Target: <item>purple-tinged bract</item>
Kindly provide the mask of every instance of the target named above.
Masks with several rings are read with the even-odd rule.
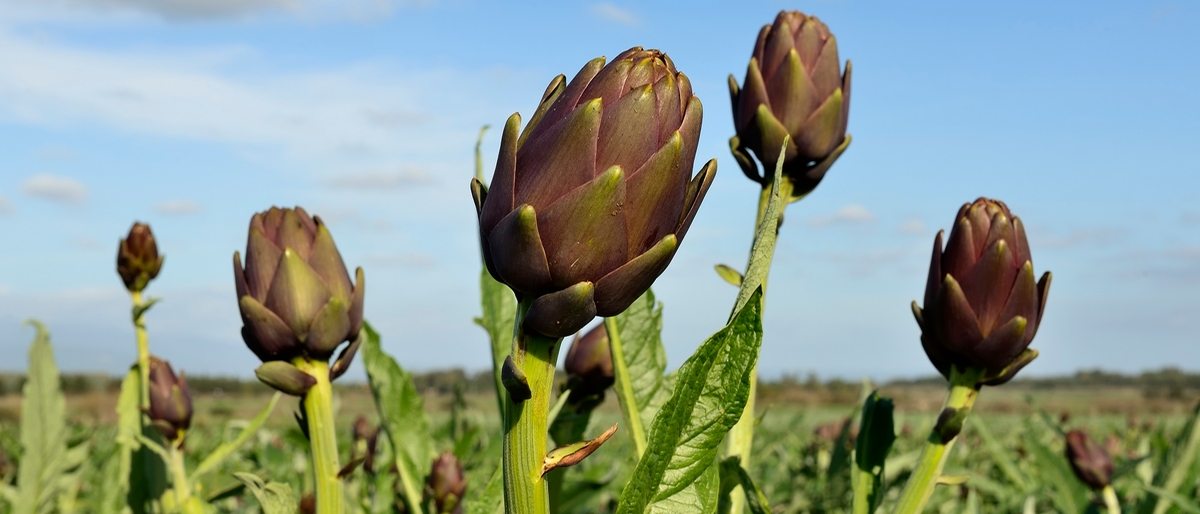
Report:
[[[127,289],[131,292],[140,292],[157,276],[161,269],[164,257],[159,254],[155,238],[149,226],[140,222],[133,224],[127,236],[120,240],[117,257],[117,271]]]
[[[1108,452],[1093,440],[1083,430],[1072,430],[1066,434],[1066,456],[1077,477],[1092,489],[1097,490],[1103,489],[1111,484],[1111,479],[1114,472],[1114,465]]]
[[[573,394],[588,395],[601,394],[615,382],[613,363],[607,331],[603,324],[589,331],[581,337],[577,336],[570,346],[564,362],[564,367],[568,377],[568,384]]]
[[[185,374],[181,372],[177,377],[168,361],[151,356],[149,374],[149,409],[147,413],[152,423],[168,441],[177,441],[190,426],[193,410],[192,401]]]

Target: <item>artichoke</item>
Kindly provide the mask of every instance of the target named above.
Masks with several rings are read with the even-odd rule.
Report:
[[[662,52],[634,47],[622,53],[606,65],[603,57],[590,61],[568,84],[561,75],[552,80],[529,124],[522,131],[520,114],[513,114],[506,123],[490,192],[477,180],[472,182],[485,264],[492,276],[511,287],[521,299],[530,302],[523,319],[524,328],[557,339],[578,331],[596,316],[613,316],[625,310],[665,270],[686,233],[716,172],[715,159],[691,178],[703,111],[687,77]]]
[[[836,38],[821,20],[797,11],[780,11],[773,24],[761,28],[742,87],[731,74],[729,81],[736,135],[730,142],[736,158],[748,177],[764,185],[770,182],[770,173],[761,174],[746,152],[751,151],[766,168],[774,169],[786,135],[792,136],[786,150],[783,173],[793,183],[793,195],[801,196],[810,192],[817,186],[832,163],[848,144],[846,133],[850,99],[851,65],[847,60],[844,75],[840,67]]]
[[[568,384],[574,395],[602,395],[606,389],[614,384],[615,378],[612,358],[607,331],[603,324],[594,328],[581,337],[577,336],[570,346],[563,366],[568,376]]]
[[[447,451],[440,454],[433,462],[427,480],[425,488],[425,496],[427,501],[432,500],[437,514],[461,514],[463,510],[463,500],[467,486],[467,481],[462,463],[452,452]]]
[[[1072,430],[1066,434],[1066,456],[1077,477],[1084,483],[1094,490],[1100,490],[1110,485],[1114,467],[1111,457],[1105,449],[1095,442],[1083,430]]]
[[[312,378],[288,363],[299,358],[326,362],[342,342],[351,342],[330,370],[331,379],[345,372],[357,349],[362,322],[364,291],[364,277],[362,268],[356,269],[356,283],[352,282],[331,235],[320,217],[311,217],[301,208],[290,209],[274,207],[251,217],[244,270],[239,254],[234,254],[235,282],[243,324],[242,335],[248,347],[265,363],[256,373],[266,383],[289,394],[301,394],[314,383]]]
[[[190,426],[193,410],[192,400],[185,376],[182,372],[177,376],[168,362],[151,355],[149,371],[149,409],[147,414],[153,424],[169,442],[179,441]]]
[[[129,292],[133,293],[142,291],[160,272],[164,257],[159,255],[155,239],[149,225],[137,221],[131,228],[127,236],[120,240],[117,257],[117,271]]]
[[[961,207],[944,252],[942,231],[936,235],[922,310],[913,302],[913,312],[922,331],[921,341],[929,359],[944,376],[949,378],[953,366],[960,370],[975,369],[982,371],[982,385],[997,385],[1008,381],[1038,354],[1028,348],[1043,317],[1052,274],[1047,272],[1035,283],[1030,250],[1023,224],[1002,201],[980,198]]]

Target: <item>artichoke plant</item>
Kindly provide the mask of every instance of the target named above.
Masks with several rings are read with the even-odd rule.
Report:
[[[182,372],[177,376],[168,362],[151,355],[149,371],[149,408],[147,414],[153,424],[162,434],[166,440],[173,442],[181,440],[190,426],[193,410],[192,400],[185,376]]]
[[[431,501],[434,508],[431,512],[438,514],[461,514],[463,510],[463,500],[467,487],[467,481],[462,463],[452,452],[447,451],[440,454],[433,462],[426,482],[425,491],[426,501]]]
[[[796,11],[781,11],[772,24],[761,28],[742,86],[731,74],[729,81],[736,135],[730,142],[736,159],[748,177],[765,185],[769,183],[772,174],[759,171],[747,152],[751,152],[769,170],[774,168],[786,136],[790,135],[784,158],[783,172],[792,184],[794,196],[803,196],[817,186],[832,163],[850,142],[846,134],[850,101],[851,63],[846,61],[844,74],[841,69],[836,39],[825,24],[815,17]]]
[[[923,307],[913,303],[914,314],[922,330],[921,342],[930,360],[943,375],[949,378],[953,368],[982,370],[982,385],[997,385],[1008,381],[1037,355],[1035,350],[1027,350],[1043,317],[1052,274],[1046,271],[1036,283],[1030,250],[1023,224],[1002,201],[981,198],[960,208],[946,246],[943,251],[943,233],[939,232],[935,239]]]
[[[364,280],[362,268],[356,269],[356,282],[352,282],[330,232],[319,217],[311,217],[300,206],[293,209],[273,207],[253,216],[250,223],[244,270],[239,254],[234,254],[235,282],[243,324],[242,335],[247,345],[265,364],[258,371],[258,376],[270,385],[290,394],[302,394],[313,382],[299,373],[288,363],[296,359],[327,361],[342,342],[351,342],[331,369],[331,380],[343,373],[354,356],[362,323]]]
[[[159,254],[155,238],[149,225],[136,221],[131,228],[127,236],[120,240],[117,256],[117,271],[128,291],[132,293],[141,292],[160,272],[164,258]]]
[[[551,81],[535,114],[523,131],[519,114],[513,114],[506,123],[490,191],[477,180],[472,185],[486,267],[492,275],[531,303],[523,319],[526,328],[546,336],[561,338],[576,332],[597,316],[613,316],[625,310],[664,271],[682,241],[715,174],[715,160],[708,163],[695,177],[691,176],[702,119],[702,107],[687,79],[662,52],[635,47],[623,52],[606,65],[605,58],[593,59],[567,84],[562,75]]]
[[[1089,437],[1087,433],[1081,430],[1072,430],[1066,434],[1066,445],[1065,452],[1073,470],[1078,478],[1093,490],[1102,490],[1111,484],[1111,479],[1114,472],[1114,467],[1111,457],[1105,449]]]

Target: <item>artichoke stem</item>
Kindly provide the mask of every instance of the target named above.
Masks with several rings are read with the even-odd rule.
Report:
[[[149,356],[148,337],[144,321],[144,312],[133,319],[137,344],[140,385],[139,405],[144,413],[149,411]],[[132,303],[135,310],[144,306],[142,292],[134,290],[131,294]]]
[[[514,323],[513,347],[511,357],[517,369],[523,372],[531,392],[531,398],[515,403],[510,394],[505,394],[503,456],[503,465],[506,513],[511,514],[550,514],[547,482],[542,476],[542,465],[547,452],[548,422],[555,371],[561,338],[551,338],[523,330],[523,319],[534,298],[525,297],[519,302]]]
[[[982,370],[972,368],[962,372],[956,367],[952,367],[949,386],[949,394],[937,422],[931,432],[924,447],[921,455],[905,487],[893,514],[916,514],[922,512],[933,492],[962,426],[970,412],[978,396]]]
[[[1116,493],[1113,487],[1109,485],[1102,490],[1102,496],[1107,510],[1109,514],[1121,514],[1121,507]]]
[[[203,514],[203,508],[191,495],[191,488],[187,476],[184,460],[184,455],[181,448],[183,439],[182,436],[176,443],[168,444],[168,462],[169,470],[172,476],[172,484],[175,502],[178,509],[185,514]]]
[[[308,424],[308,433],[310,438],[317,514],[341,514],[343,510],[343,489],[341,480],[338,476],[340,469],[332,403],[332,392],[328,362],[297,357],[293,362],[300,370],[316,378],[316,384],[310,388],[303,400]]]

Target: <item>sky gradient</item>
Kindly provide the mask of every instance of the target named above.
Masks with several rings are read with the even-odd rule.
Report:
[[[273,205],[301,205],[326,220],[348,265],[366,268],[366,316],[383,334],[385,348],[410,369],[486,368],[490,361],[484,332],[470,322],[479,313],[477,234],[468,183],[473,171],[472,147],[481,124],[493,125],[483,143],[486,174],[494,167],[501,125],[513,111],[529,117],[547,82],[560,72],[570,77],[589,59],[638,45],[667,51],[707,107],[697,161],[718,158],[718,176],[674,262],[654,287],[665,306],[665,341],[672,369],[724,322],[736,291],[711,271],[715,263],[744,267],[758,191],[731,160],[726,142],[732,131],[726,76],[742,81],[757,31],[781,9],[800,9],[823,18],[838,38],[840,55],[855,62],[849,129],[855,141],[813,195],[788,209],[771,277],[761,366],[766,376],[792,373],[883,379],[931,374],[908,303],[921,296],[935,231],[950,226],[958,206],[981,195],[1004,199],[1029,229],[1036,273],[1055,273],[1045,318],[1034,345],[1043,355],[1023,373],[1047,375],[1095,367],[1127,372],[1169,366],[1200,370],[1200,100],[1200,5],[1184,2],[1008,2],[991,6],[953,2],[477,2],[469,0],[14,0],[0,6],[0,277],[0,370],[21,370],[32,331],[20,323],[31,316],[48,323],[64,370],[121,372],[136,356],[127,298],[113,267],[117,242],[135,219],[151,223],[167,261],[147,294],[164,298],[147,316],[153,351],[193,374],[251,375],[257,361],[241,342],[230,255],[244,250],[249,215]]]

